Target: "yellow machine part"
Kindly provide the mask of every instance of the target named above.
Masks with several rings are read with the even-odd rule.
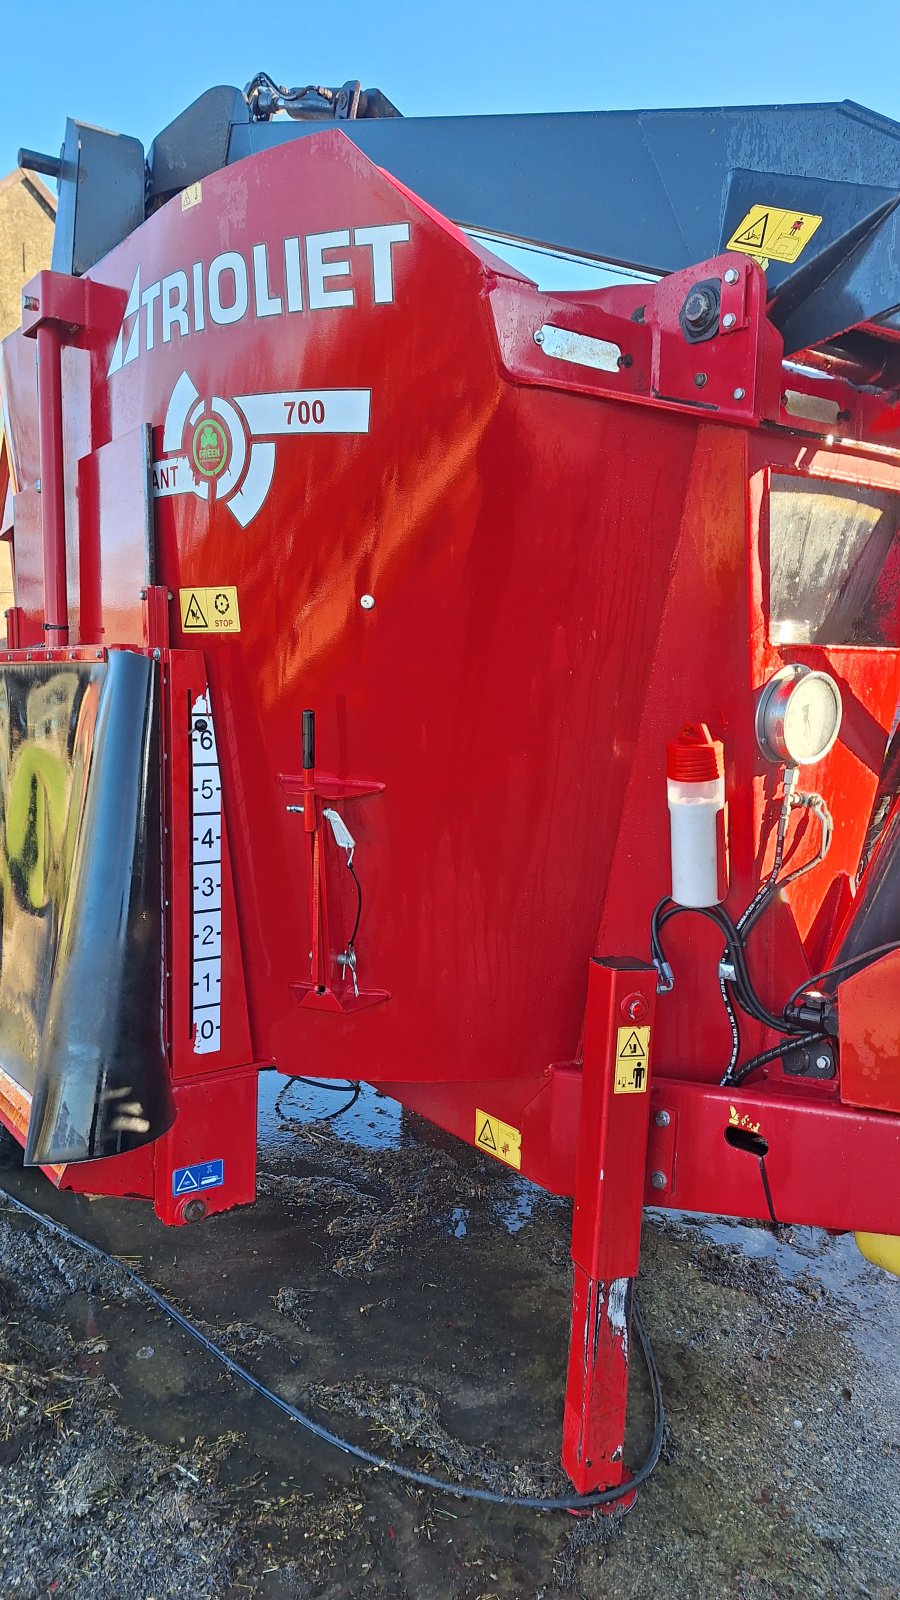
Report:
[[[857,1232],[855,1238],[859,1249],[864,1256],[878,1266],[900,1276],[900,1237],[869,1233]]]

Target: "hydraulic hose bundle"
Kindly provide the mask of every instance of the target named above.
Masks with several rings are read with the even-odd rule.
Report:
[[[784,796],[778,825],[772,869],[736,923],[721,905],[682,904],[666,896],[655,907],[651,920],[651,955],[658,974],[658,992],[667,993],[674,987],[674,974],[661,941],[662,928],[677,915],[688,912],[704,915],[722,931],[725,942],[718,973],[720,989],[732,1032],[732,1053],[721,1084],[740,1084],[753,1072],[781,1056],[785,1048],[808,1046],[836,1034],[836,1000],[833,993],[819,993],[819,985],[830,984],[833,990],[846,977],[900,945],[900,941],[889,942],[858,954],[808,978],[795,988],[779,1014],[769,1009],[757,993],[747,962],[746,938],[776,894],[820,864],[829,852],[834,822],[821,794],[797,792],[798,768],[785,768],[783,776]],[[794,869],[782,875],[788,823],[792,810],[804,807],[819,823],[820,837],[816,853]],[[782,1042],[739,1065],[740,1049],[738,1009],[755,1021],[782,1036]]]

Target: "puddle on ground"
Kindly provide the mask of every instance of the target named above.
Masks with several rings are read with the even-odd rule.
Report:
[[[851,1241],[800,1228],[781,1234],[729,1221],[651,1213],[645,1228],[641,1291],[670,1413],[666,1456],[627,1520],[551,1518],[416,1493],[309,1438],[120,1284],[0,1209],[13,1245],[0,1252],[0,1283],[15,1303],[14,1323],[38,1345],[55,1323],[67,1328],[74,1371],[97,1390],[79,1425],[89,1442],[97,1406],[149,1461],[131,1525],[124,1510],[119,1538],[152,1548],[152,1495],[168,1473],[203,1521],[209,1583],[190,1540],[128,1600],[171,1600],[184,1593],[234,1600],[569,1600],[644,1600],[651,1591],[676,1600],[895,1600],[900,1588],[897,1326],[900,1286],[859,1257]],[[340,1097],[296,1083],[274,1111],[285,1080],[270,1073],[260,1079],[260,1201],[192,1228],[165,1230],[143,1204],[58,1194],[34,1174],[5,1175],[12,1190],[132,1264],[268,1385],[356,1442],[451,1478],[506,1482],[511,1488],[564,1486],[557,1469],[570,1314],[569,1205],[439,1133],[369,1087],[342,1119],[322,1121]],[[68,1546],[87,1526],[67,1519],[63,1479],[47,1467],[42,1485],[57,1562],[77,1570]],[[650,1425],[645,1374],[633,1363],[628,1459],[640,1459]],[[0,1479],[0,1524],[13,1525],[32,1488],[15,1480],[17,1462]],[[80,1588],[68,1581],[63,1600],[122,1600],[95,1575]],[[70,1450],[79,1427],[77,1410],[67,1412]]]
[[[283,1148],[296,1142],[296,1135],[290,1127],[291,1121],[313,1123],[323,1118],[333,1118],[332,1126],[337,1139],[372,1150],[397,1148],[402,1140],[402,1108],[398,1103],[368,1084],[361,1085],[358,1100],[343,1113],[339,1110],[352,1096],[353,1086],[339,1082],[333,1087],[314,1087],[297,1079],[286,1078],[273,1070],[259,1075],[258,1130],[260,1151]],[[276,1111],[276,1102],[280,1102],[280,1111]]]
[[[664,1214],[698,1230],[704,1238],[753,1261],[769,1263],[787,1285],[816,1285],[835,1305],[835,1311],[860,1353],[889,1361],[900,1355],[900,1330],[897,1323],[898,1281],[874,1266],[859,1252],[852,1234],[831,1235],[814,1227],[795,1225],[776,1230],[733,1219],[711,1218],[673,1211]]]

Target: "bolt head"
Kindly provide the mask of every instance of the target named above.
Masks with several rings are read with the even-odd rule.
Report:
[[[738,282],[739,276],[738,270],[734,268],[728,268],[724,275],[724,280],[726,284],[732,285]]]
[[[657,1127],[664,1128],[669,1126],[671,1122],[671,1116],[666,1110],[660,1110],[655,1115],[654,1121]]]
[[[195,1197],[185,1202],[182,1208],[182,1216],[185,1223],[194,1223],[202,1220],[206,1217],[208,1209],[205,1200]]]
[[[733,397],[735,401],[742,401],[745,397],[745,390],[741,387],[736,387],[733,392]]]
[[[685,302],[683,312],[685,322],[693,329],[702,328],[713,315],[715,308],[715,303],[712,296],[708,290],[697,288],[690,292]]]
[[[707,378],[707,374],[703,372],[697,372],[694,377],[694,383],[696,387],[701,388],[705,386],[708,380]]]
[[[359,604],[361,608],[367,611],[372,610],[375,606],[375,597],[369,593],[361,595]]]
[[[723,329],[729,329],[735,326],[736,320],[736,316],[732,313],[726,313],[722,320]]]
[[[821,1055],[816,1058],[816,1065],[819,1070],[823,1071],[829,1068],[831,1064],[829,1057],[824,1055]]]
[[[544,332],[538,329],[534,334],[534,342],[538,345],[542,345],[544,342]]]
[[[665,1174],[660,1171],[655,1171],[651,1176],[651,1185],[654,1190],[661,1191],[667,1187],[667,1179]]]

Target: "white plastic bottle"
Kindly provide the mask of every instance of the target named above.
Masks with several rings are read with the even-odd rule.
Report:
[[[701,724],[684,724],[677,739],[667,744],[667,790],[670,821],[672,877],[672,900],[689,907],[713,906],[725,900],[728,886],[724,768],[722,742],[712,739],[708,726]]]

